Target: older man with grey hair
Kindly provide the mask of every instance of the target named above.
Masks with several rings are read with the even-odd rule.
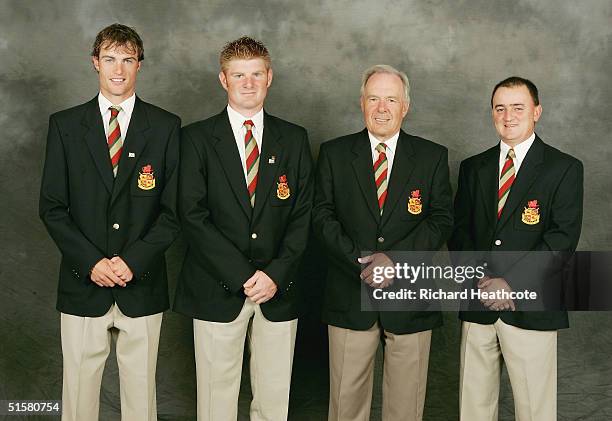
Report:
[[[383,403],[382,416],[385,421],[400,420],[421,420],[423,415],[430,345],[432,329],[442,324],[440,312],[388,311],[363,311],[361,307],[361,288],[386,288],[392,283],[392,279],[375,282],[373,268],[393,265],[388,252],[438,250],[446,240],[452,229],[451,192],[446,148],[427,140],[405,133],[400,127],[410,107],[408,78],[404,73],[388,65],[375,65],[364,73],[360,99],[366,129],[325,143],[321,146],[318,163],[313,223],[316,234],[326,249],[329,265],[322,320],[328,325],[330,356],[330,391],[329,420],[369,420],[372,393],[374,360],[381,338],[384,345]]]

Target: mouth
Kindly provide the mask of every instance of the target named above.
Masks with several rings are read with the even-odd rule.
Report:
[[[374,121],[379,124],[385,124],[391,120],[388,118],[374,118]]]
[[[111,82],[115,83],[118,84],[116,83],[121,83],[125,82],[126,79],[124,78],[110,78]]]

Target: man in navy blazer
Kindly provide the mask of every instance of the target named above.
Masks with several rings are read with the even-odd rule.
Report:
[[[309,233],[312,202],[312,160],[306,131],[301,127],[268,114],[262,107],[273,76],[269,52],[262,43],[249,37],[243,37],[227,44],[221,52],[219,79],[228,96],[228,104],[219,114],[185,127],[182,132],[182,161],[180,182],[179,212],[188,248],[177,288],[174,309],[194,319],[194,339],[197,381],[198,421],[236,420],[244,344],[247,337],[250,349],[250,370],[253,395],[250,414],[252,420],[283,420],[287,418],[293,354],[297,324],[297,270]]]
[[[115,338],[121,389],[121,410],[123,419],[149,421],[157,419],[156,410],[155,377],[158,344],[163,312],[169,307],[164,253],[178,234],[176,207],[178,176],[180,118],[139,99],[135,94],[135,83],[144,56],[142,40],[134,30],[116,23],[99,32],[93,47],[92,61],[99,78],[100,93],[87,103],[53,114],[50,118],[45,162],[40,195],[40,215],[62,255],[59,278],[57,308],[61,313],[62,350],[64,367],[62,405],[62,420],[97,420],[102,374],[111,343],[111,336]]]

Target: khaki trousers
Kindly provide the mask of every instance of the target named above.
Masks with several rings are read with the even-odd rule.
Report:
[[[114,303],[107,313],[100,317],[82,317],[61,313],[61,334],[63,361],[62,421],[97,421],[99,414],[100,390],[104,366],[110,351],[111,337],[115,339],[117,360],[120,380],[121,417],[122,421],[152,421],[157,419],[156,402],[155,377],[159,338],[162,320],[162,313],[142,317],[132,318],[125,316]]]
[[[511,383],[515,407],[515,417],[517,421],[556,421],[557,383],[557,331],[543,331],[527,330],[506,324],[500,319],[491,325],[484,325],[468,322],[462,322],[460,385],[460,419],[464,421],[496,421],[498,417],[498,404],[502,359],[505,363]]]
[[[359,331],[330,326],[328,328],[330,353],[330,384],[329,421],[368,421],[370,417],[373,381],[373,371],[376,352],[382,336],[384,340],[383,397],[382,419],[385,421],[406,420],[422,420],[425,397],[431,336],[431,330],[410,334],[397,335],[380,329],[377,323],[367,331]]]
[[[197,381],[197,421],[233,421],[237,419],[237,408],[240,385],[245,337],[249,337],[251,386],[253,397],[250,409],[250,419],[254,421],[264,420],[271,421],[287,420],[292,366],[297,325],[297,319],[284,322],[272,322],[267,320],[262,313],[259,305],[247,298],[239,315],[234,321],[227,323],[211,322],[194,319],[194,339]]]

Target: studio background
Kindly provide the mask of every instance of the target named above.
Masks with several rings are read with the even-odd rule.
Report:
[[[218,81],[218,53],[225,42],[246,34],[262,40],[271,52],[275,74],[266,104],[267,112],[308,128],[314,157],[323,141],[364,128],[358,101],[361,71],[373,64],[387,63],[407,72],[412,86],[410,111],[403,129],[448,146],[453,188],[460,160],[493,146],[498,141],[490,118],[490,92],[495,83],[511,75],[525,76],[537,83],[544,112],[536,130],[544,141],[582,160],[585,167],[585,202],[580,250],[611,250],[612,240],[609,217],[612,213],[612,119],[611,40],[612,4],[608,0],[566,1],[329,1],[183,1],[3,0],[0,4],[0,188],[0,399],[60,399],[62,378],[59,314],[55,309],[59,253],[38,218],[38,197],[49,114],[93,99],[99,88],[89,55],[96,32],[115,21],[134,27],[144,40],[145,60],[138,77],[137,95],[180,116],[184,125],[216,114],[225,106],[226,96]],[[559,332],[558,361],[558,420],[612,420],[612,316],[608,313],[571,313],[571,329]],[[295,357],[290,420],[326,420],[328,387],[326,328],[318,322],[323,274],[320,249],[312,243],[303,265],[302,288],[304,298]],[[157,371],[159,420],[195,420],[195,372],[191,320],[168,311],[164,316]],[[445,315],[445,326],[433,332],[425,420],[457,419],[459,326],[455,313]],[[119,419],[119,388],[115,356],[111,353],[103,381],[100,420]],[[171,297],[185,247],[180,239],[169,252]],[[513,420],[513,402],[505,375],[500,402],[500,420]],[[380,419],[380,368],[378,364],[372,419]],[[248,417],[249,390],[246,380],[240,397],[240,417]]]

